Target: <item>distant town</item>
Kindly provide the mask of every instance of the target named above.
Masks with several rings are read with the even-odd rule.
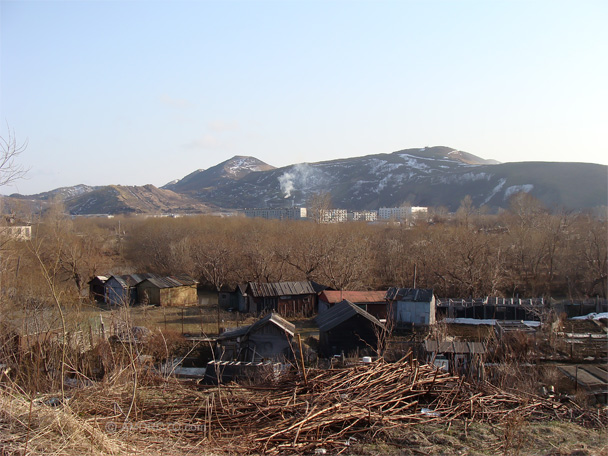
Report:
[[[373,222],[379,220],[409,221],[420,217],[424,217],[428,215],[428,207],[414,206],[403,206],[401,207],[383,207],[376,211],[348,211],[345,209],[318,209],[317,214],[319,223],[341,223],[349,221],[360,221]],[[292,220],[299,220],[309,218],[311,214],[307,208],[297,207],[293,208],[265,208],[245,209],[241,211],[246,217],[255,217],[267,219]]]

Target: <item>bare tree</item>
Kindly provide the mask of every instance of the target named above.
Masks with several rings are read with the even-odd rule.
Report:
[[[14,131],[9,128],[6,136],[0,136],[0,187],[7,185],[23,177],[27,171],[22,165],[16,162],[17,157],[27,148],[27,140],[22,143],[18,142],[14,133]]]
[[[321,223],[323,219],[324,214],[332,208],[332,204],[331,195],[329,192],[320,192],[312,195],[307,202],[308,210],[308,218],[309,218],[317,223]]]

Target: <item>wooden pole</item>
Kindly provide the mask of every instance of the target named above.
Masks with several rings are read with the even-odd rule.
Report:
[[[300,334],[297,335],[298,339],[299,348],[300,356],[301,366],[304,379],[305,385],[307,385],[307,380],[303,354],[302,343]]]

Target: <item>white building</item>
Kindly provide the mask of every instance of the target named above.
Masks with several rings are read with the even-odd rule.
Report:
[[[321,209],[319,215],[319,219],[320,223],[340,223],[348,221],[347,209]]]
[[[349,220],[356,221],[361,221],[372,222],[378,219],[378,211],[354,211],[348,213]]]
[[[246,209],[242,212],[248,217],[258,217],[267,219],[290,220],[296,220],[305,219],[307,216],[307,212],[306,208],[257,208],[253,209]]]
[[[428,215],[428,207],[412,206],[404,206],[400,207],[394,207],[390,208],[384,207],[380,208],[378,212],[378,218],[381,220],[409,220],[415,217],[424,216]]]

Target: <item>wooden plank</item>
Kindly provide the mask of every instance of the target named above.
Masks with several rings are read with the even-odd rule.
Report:
[[[602,381],[582,368],[580,366],[577,371],[577,366],[560,366],[559,369],[563,372],[567,374],[571,379],[577,381],[581,385],[587,387],[587,388],[601,386],[605,384]]]
[[[607,384],[608,384],[608,371],[603,368],[599,366],[589,365],[590,366],[585,366],[583,367],[585,370],[601,380],[603,382]]]

